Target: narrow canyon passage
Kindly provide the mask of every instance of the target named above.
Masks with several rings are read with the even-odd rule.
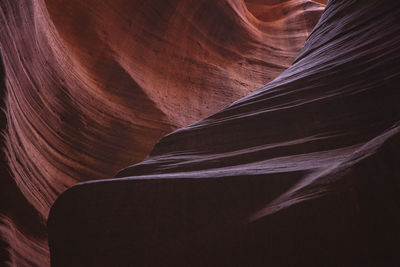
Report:
[[[330,0],[321,18],[292,65],[271,82],[210,116],[166,135],[158,142],[145,160],[119,171],[116,179],[92,181],[78,184],[64,192],[53,205],[48,222],[49,241],[52,264],[56,266],[105,266],[134,264],[140,266],[399,266],[400,218],[399,178],[400,114],[400,67],[400,5],[399,1]],[[267,21],[260,12],[259,17]]]
[[[5,152],[1,179],[0,232],[3,243],[1,247],[1,264],[12,266],[49,266],[50,262],[45,227],[50,207],[61,193],[78,182],[114,177],[119,170],[144,159],[162,136],[214,113],[271,81],[291,65],[325,8],[323,3],[301,0],[279,1],[205,0],[199,1],[167,0],[136,1],[114,0],[79,1],[75,0],[1,0],[0,5],[0,47],[5,73],[2,93],[6,120],[2,120],[4,137],[3,148]]]

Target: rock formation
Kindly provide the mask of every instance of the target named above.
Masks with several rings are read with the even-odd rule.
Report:
[[[400,5],[399,1],[355,0],[330,0],[322,17],[292,66],[271,82],[213,115],[176,131],[162,138],[155,146],[148,158],[119,172],[118,179],[86,182],[70,188],[60,196],[53,207],[48,220],[49,241],[53,266],[225,266],[399,266],[400,218],[400,188],[398,163],[400,159],[400,67]],[[260,14],[256,14],[259,19],[269,20]]]
[[[302,0],[279,1],[271,0],[254,1],[232,0],[155,0],[147,1],[99,0],[95,1],[61,0],[0,0],[0,50],[5,73],[1,78],[1,89],[5,114],[1,121],[4,135],[0,186],[0,265],[19,266],[49,266],[49,258],[45,225],[50,207],[61,192],[78,182],[113,177],[118,170],[144,159],[158,140],[167,133],[210,115],[267,83],[290,66],[323,11],[324,5],[317,2]]]

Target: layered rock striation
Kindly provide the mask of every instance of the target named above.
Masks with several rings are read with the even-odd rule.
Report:
[[[0,51],[4,65],[2,89],[4,115],[1,127],[4,136],[0,186],[0,202],[1,265],[18,266],[49,266],[49,258],[45,225],[50,207],[60,193],[78,182],[113,177],[118,170],[143,160],[162,136],[178,128],[210,115],[272,80],[292,63],[324,9],[324,5],[317,2],[301,0],[279,1],[205,0],[199,1],[167,0],[138,1],[110,0],[83,1],[73,0],[1,0],[0,5]]]
[[[211,116],[166,135],[155,146],[148,158],[119,172],[117,179],[81,183],[63,193],[52,208],[48,224],[52,266],[126,266],[131,264],[142,266],[399,266],[400,216],[399,182],[400,110],[400,69],[398,65],[400,58],[400,5],[399,1],[330,0],[322,17],[293,65],[273,81]]]

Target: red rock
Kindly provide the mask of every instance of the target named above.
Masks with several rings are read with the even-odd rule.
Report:
[[[0,212],[3,223],[0,229],[1,237],[9,247],[6,254],[1,244],[1,264],[9,258],[10,266],[47,266],[49,261],[44,226],[50,207],[61,192],[78,182],[112,177],[119,169],[143,160],[162,136],[178,128],[208,116],[270,81],[290,65],[317,21],[324,6],[313,1],[294,0],[271,6],[272,1],[258,2],[255,10],[250,2],[232,0],[180,1],[176,0],[128,1],[26,0],[3,0],[0,4],[0,49],[5,69],[6,96],[4,105],[7,119],[3,124],[7,162],[2,161],[1,202]]]
[[[400,218],[399,178],[400,114],[400,69],[398,64],[400,57],[400,3],[396,1],[349,1],[331,0],[319,22],[292,66],[271,82],[213,115],[167,135],[157,143],[147,159],[119,172],[117,179],[86,182],[70,188],[60,196],[51,210],[48,225],[52,264],[57,267],[82,265],[87,266],[311,266],[399,266]]]

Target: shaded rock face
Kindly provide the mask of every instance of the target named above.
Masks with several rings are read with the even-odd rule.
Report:
[[[213,115],[176,131],[162,138],[155,146],[148,158],[119,172],[118,179],[86,182],[72,187],[60,196],[51,210],[48,223],[49,241],[53,266],[161,266],[399,266],[400,218],[399,148],[400,144],[400,67],[400,5],[398,1],[331,0],[319,22],[292,66],[271,82]]]
[[[50,207],[61,192],[78,182],[113,177],[118,170],[144,159],[158,140],[167,133],[210,115],[272,80],[292,63],[323,11],[324,5],[317,2],[301,0],[281,1],[204,0],[200,1],[166,0],[139,1],[109,0],[96,1],[30,0],[1,0],[0,5],[0,50],[4,67],[1,81],[2,107],[5,111],[1,120],[1,128],[4,134],[0,186],[0,202],[1,265],[20,266],[49,266],[49,258],[45,225]]]

